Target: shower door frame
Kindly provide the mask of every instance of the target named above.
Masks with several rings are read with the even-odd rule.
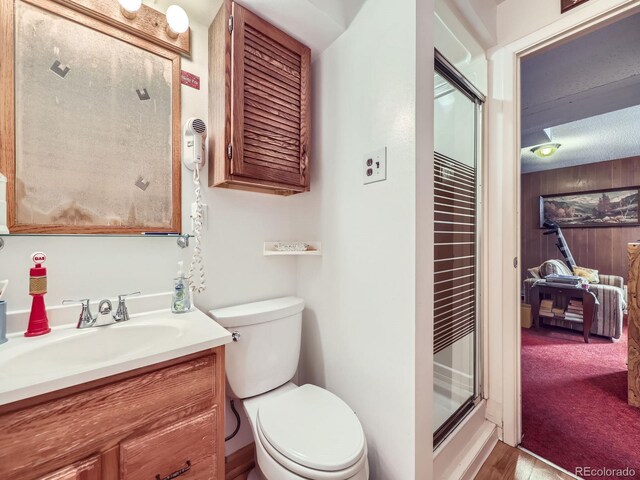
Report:
[[[473,410],[483,399],[484,376],[483,349],[483,300],[481,282],[483,278],[483,221],[484,199],[483,180],[484,126],[485,122],[484,113],[485,96],[451,63],[438,50],[434,48],[434,72],[441,76],[474,104],[474,134],[475,186],[476,190],[475,211],[476,215],[475,226],[476,239],[475,244],[475,328],[473,332],[474,338],[473,344],[474,386],[473,396],[461,405],[433,434],[433,449],[437,449],[456,428]]]

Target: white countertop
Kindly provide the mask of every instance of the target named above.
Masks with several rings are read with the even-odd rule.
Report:
[[[134,315],[128,321],[101,327],[94,327],[79,330],[72,324],[57,326],[48,334],[37,337],[27,338],[20,333],[8,334],[8,341],[0,346],[0,406],[9,403],[177,358],[232,342],[231,333],[196,308],[189,312],[175,315],[169,310],[160,310]]]

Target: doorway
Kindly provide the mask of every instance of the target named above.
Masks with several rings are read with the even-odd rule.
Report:
[[[637,134],[640,121],[640,12],[617,20],[520,58],[520,260],[521,310],[522,446],[575,474],[604,470],[637,472],[640,479],[640,410],[627,404],[627,330],[625,321],[627,272],[626,245],[640,238],[638,203],[640,191],[640,139]]]
[[[614,1],[591,4],[569,16],[559,17],[556,21],[521,39],[498,47],[489,52],[492,79],[488,100],[488,193],[487,270],[485,281],[494,287],[488,291],[488,384],[489,398],[488,417],[502,425],[503,440],[510,445],[519,445],[522,437],[521,410],[521,314],[521,272],[527,268],[521,263],[520,240],[521,228],[520,153],[520,60],[530,54],[543,51],[553,45],[563,43],[637,12],[640,2],[636,1],[620,4]]]

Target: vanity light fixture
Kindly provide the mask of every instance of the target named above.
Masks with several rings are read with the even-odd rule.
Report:
[[[181,7],[177,5],[171,5],[167,8],[166,15],[167,24],[166,27],[166,33],[170,38],[175,39],[181,34],[185,32],[189,29],[189,19],[185,10]],[[120,6],[120,10],[123,16],[131,20],[135,18],[142,5],[142,0],[117,0]]]
[[[546,158],[552,156],[562,145],[558,143],[550,143],[541,145],[531,148],[531,152],[532,152],[541,158]]]
[[[120,7],[121,12],[126,18],[131,19],[135,18],[139,9],[140,9],[143,0],[118,0]]]
[[[168,7],[166,14],[167,22],[166,31],[169,37],[176,39],[179,34],[186,32],[189,28],[189,19],[187,14],[183,8],[177,5],[172,5]]]

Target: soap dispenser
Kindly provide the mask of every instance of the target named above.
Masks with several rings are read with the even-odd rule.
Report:
[[[177,276],[174,280],[174,290],[172,298],[171,309],[173,313],[184,313],[189,311],[191,307],[191,304],[189,288],[189,283],[183,271],[183,261],[178,261],[178,269]]]

